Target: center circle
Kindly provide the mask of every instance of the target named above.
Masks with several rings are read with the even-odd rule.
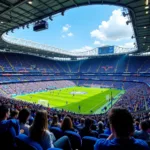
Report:
[[[69,94],[76,95],[83,95],[88,93],[86,92],[78,91],[76,92],[72,91],[74,92],[72,92]]]

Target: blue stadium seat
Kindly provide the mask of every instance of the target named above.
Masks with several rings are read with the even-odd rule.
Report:
[[[96,143],[97,139],[97,138],[90,136],[84,136],[82,139],[82,146],[81,150],[94,150],[94,144]]]
[[[64,135],[63,131],[58,127],[51,127],[50,129],[51,133],[52,131],[55,136],[57,140],[58,139]]]
[[[80,135],[78,133],[71,131],[68,130],[67,132],[66,130],[64,134],[68,136],[71,143],[72,148],[75,149],[80,149],[82,144],[82,141]]]
[[[36,142],[30,139],[27,135],[23,134],[21,134],[15,138],[16,143],[17,147],[17,150],[42,150],[44,149],[40,146],[41,145]]]
[[[92,135],[97,138],[98,138],[98,132],[94,130],[92,130]]]
[[[107,134],[99,134],[98,138],[102,138],[106,139],[110,136]]]

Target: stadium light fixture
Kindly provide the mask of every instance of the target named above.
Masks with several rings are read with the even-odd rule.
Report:
[[[145,0],[145,5],[149,5],[149,0]]]
[[[149,11],[144,12],[147,14],[149,14]]]
[[[143,38],[146,39],[146,37]]]
[[[53,21],[52,16],[51,16],[48,18],[52,21]]]
[[[144,30],[145,29],[148,27],[144,26]]]
[[[64,16],[65,11],[63,11],[62,10],[61,15]]]
[[[125,18],[128,14],[129,16],[128,12],[127,15],[124,11],[122,14]]]
[[[134,39],[136,37],[132,35],[132,37],[130,38]]]
[[[28,4],[32,5],[33,1],[34,0],[28,0]]]
[[[0,23],[3,24],[5,22],[1,21]]]
[[[29,28],[29,24],[27,24],[26,27]]]
[[[128,26],[130,22],[131,24],[131,21],[127,21],[126,23]]]
[[[149,6],[145,6],[145,9],[149,9]]]

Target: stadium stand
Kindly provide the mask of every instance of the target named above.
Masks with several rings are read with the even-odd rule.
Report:
[[[149,95],[149,83],[150,81],[149,76],[150,70],[148,65],[150,61],[149,57],[145,56],[140,57],[132,56],[111,56],[79,61],[63,62],[45,59],[34,56],[24,55],[22,54],[0,53],[0,84],[0,96],[6,96],[10,98],[14,95],[18,95],[37,92],[66,87],[78,85],[79,86],[104,87],[122,89],[126,90],[126,92],[120,99],[115,106],[121,106],[127,108],[131,112],[135,112],[139,111],[148,110],[150,104]]]
[[[57,0],[53,1],[45,0],[2,0],[0,3],[0,77],[0,149],[4,150],[84,150],[134,150],[149,150],[150,142],[150,115],[149,111],[150,105],[150,64],[150,57],[144,56],[142,52],[146,52],[150,51],[149,47],[150,43],[148,36],[150,35],[149,24],[150,13],[149,12],[149,0],[128,0],[124,1],[118,0],[72,0],[68,1],[64,0]],[[135,48],[131,49],[127,49],[116,47],[116,53],[107,56],[99,54],[95,55],[95,49],[90,51],[80,52],[81,56],[76,54],[52,47],[11,37],[7,35],[10,30],[12,32],[20,27],[29,27],[30,23],[40,23],[42,19],[48,19],[52,20],[53,16],[60,12],[63,16],[66,10],[76,7],[93,4],[113,4],[123,7],[123,16],[128,18],[126,24],[132,23],[134,32],[133,38],[136,38]],[[59,110],[49,107],[45,107],[42,105],[13,99],[13,95],[19,95],[40,92],[74,86],[80,86],[104,88],[112,88],[125,90],[125,92],[114,105],[115,107],[102,114],[78,114],[64,110]]]

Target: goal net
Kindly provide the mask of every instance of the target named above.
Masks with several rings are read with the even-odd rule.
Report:
[[[38,99],[38,104],[41,105],[46,106],[44,107],[48,107],[48,102],[49,101],[45,100],[40,99],[39,101]]]

